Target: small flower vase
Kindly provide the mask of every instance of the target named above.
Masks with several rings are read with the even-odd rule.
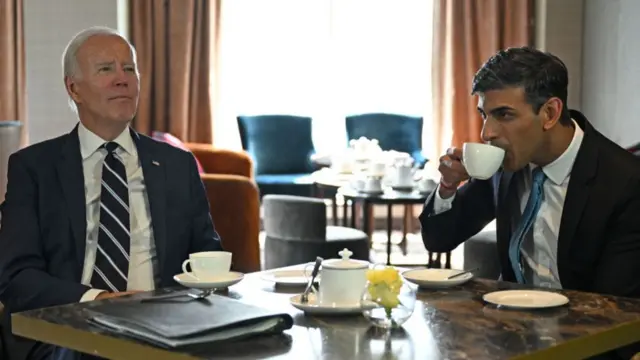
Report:
[[[416,299],[416,287],[404,281],[395,268],[391,267],[384,267],[386,268],[368,270],[367,277],[368,280],[361,299],[361,304],[363,307],[363,314],[374,326],[386,329],[391,329],[400,328],[410,317],[414,310]]]

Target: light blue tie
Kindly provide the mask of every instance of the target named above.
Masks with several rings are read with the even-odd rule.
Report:
[[[524,276],[520,262],[520,251],[522,243],[526,235],[531,228],[534,222],[543,198],[543,185],[546,177],[541,167],[537,167],[532,173],[533,180],[530,194],[524,211],[520,220],[520,224],[514,233],[510,241],[509,252],[510,261],[518,283],[525,283]]]

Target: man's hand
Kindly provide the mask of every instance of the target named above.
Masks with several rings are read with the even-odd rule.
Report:
[[[462,149],[456,148],[449,148],[446,153],[446,154],[440,157],[440,164],[438,169],[442,175],[440,181],[439,194],[441,198],[446,199],[452,196],[456,193],[457,189],[461,182],[468,180],[469,176],[461,161],[462,157]]]
[[[125,292],[115,292],[117,293],[105,292],[101,293],[94,299],[96,300],[100,300],[118,297],[138,293],[141,291],[127,291]]]

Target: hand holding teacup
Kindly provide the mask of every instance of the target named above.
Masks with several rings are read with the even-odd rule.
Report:
[[[492,145],[480,143],[465,143],[462,149],[456,148],[450,148],[445,155],[440,158],[440,164],[439,169],[441,176],[439,195],[443,198],[451,197],[456,191],[461,182],[467,180],[471,177],[482,180],[489,179],[501,167],[506,152],[502,149]]]
[[[469,176],[462,162],[463,150],[455,147],[447,150],[446,154],[440,157],[440,164],[438,169],[441,174],[439,193],[440,197],[444,199],[448,198],[454,195],[460,183],[468,179]]]

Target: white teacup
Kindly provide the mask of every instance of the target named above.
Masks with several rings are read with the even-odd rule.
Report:
[[[191,277],[197,280],[203,280],[225,274],[229,272],[231,267],[232,253],[223,251],[210,251],[206,252],[191,253],[188,259],[183,262],[182,267],[183,272],[187,274]],[[192,272],[187,271],[187,265],[190,265]]]
[[[383,162],[380,162],[376,161],[369,164],[369,174],[375,176],[383,176],[386,170],[386,164]]]
[[[403,165],[395,167],[393,174],[394,185],[398,187],[409,187],[414,185],[414,180],[415,168],[408,166]]]
[[[466,170],[470,177],[482,180],[488,179],[495,174],[502,164],[505,156],[505,151],[498,147],[487,144],[479,143],[464,143],[463,148],[463,157],[462,162]]]

